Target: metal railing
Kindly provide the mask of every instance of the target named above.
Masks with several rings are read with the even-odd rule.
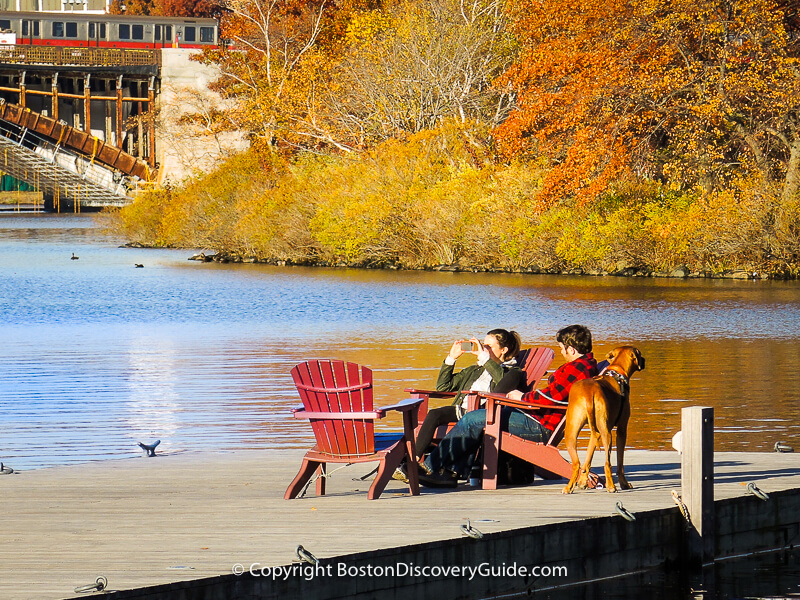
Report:
[[[86,206],[119,206],[129,203],[132,181],[121,173],[112,171],[41,136],[29,130],[6,124],[0,124],[0,171],[26,182],[53,199],[55,208],[59,206],[59,201],[67,201]]]
[[[0,47],[0,64],[72,66],[101,67],[142,66],[160,66],[161,53],[156,49],[81,48],[34,46],[20,46]]]

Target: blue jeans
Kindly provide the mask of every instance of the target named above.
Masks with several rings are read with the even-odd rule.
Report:
[[[425,465],[435,473],[443,469],[456,473],[461,480],[469,477],[477,452],[481,445],[486,421],[486,409],[478,409],[465,414],[454,427],[424,461]],[[501,407],[501,430],[531,441],[542,442],[549,438],[551,432],[525,413],[510,407]]]

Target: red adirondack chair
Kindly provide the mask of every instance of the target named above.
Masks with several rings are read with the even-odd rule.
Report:
[[[546,479],[571,478],[572,466],[560,453],[557,448],[564,435],[565,415],[561,420],[549,439],[545,442],[535,442],[523,439],[500,429],[500,412],[503,405],[528,410],[539,407],[566,413],[566,407],[545,406],[522,401],[513,400],[497,395],[483,395],[486,399],[486,413],[487,421],[483,441],[483,455],[484,461],[482,489],[496,489],[499,457],[500,451],[506,452],[534,465],[536,475]]]
[[[327,463],[354,463],[379,461],[377,473],[368,493],[368,499],[378,499],[404,457],[409,465],[415,462],[414,433],[417,414],[421,399],[410,399],[389,407],[373,408],[373,392],[372,370],[354,363],[332,360],[313,360],[298,364],[290,371],[304,406],[292,412],[295,418],[309,420],[316,438],[317,445],[305,454],[299,471],[285,493],[285,499],[295,498],[316,472],[319,476],[316,481],[317,495],[324,495]],[[388,433],[374,433],[374,421],[382,418],[390,411],[400,411],[403,416],[404,432]],[[416,469],[408,469],[409,487],[412,495],[420,495]]]

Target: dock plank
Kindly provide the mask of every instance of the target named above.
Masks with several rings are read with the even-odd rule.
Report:
[[[563,482],[538,482],[532,486],[486,491],[461,485],[458,490],[427,490],[412,498],[403,484],[392,481],[378,501],[367,501],[368,481],[353,480],[369,471],[370,465],[356,465],[335,473],[328,483],[328,496],[317,498],[312,485],[306,498],[285,502],[282,494],[298,468],[302,453],[292,449],[219,453],[190,453],[94,463],[29,471],[0,477],[4,526],[0,527],[0,600],[52,600],[74,597],[73,588],[93,582],[99,574],[107,577],[112,591],[231,573],[232,564],[280,565],[292,563],[298,543],[322,559],[364,551],[461,537],[459,526],[468,520],[484,533],[611,515],[618,500],[631,512],[672,507],[671,490],[680,490],[680,456],[672,451],[627,451],[626,470],[635,489],[611,495],[604,490],[581,491],[567,497],[560,494]],[[715,457],[715,495],[717,499],[746,495],[746,483],[752,481],[767,492],[800,487],[800,455],[769,453],[717,453]]]

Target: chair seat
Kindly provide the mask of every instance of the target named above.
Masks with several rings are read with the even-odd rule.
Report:
[[[376,460],[382,454],[384,454],[391,450],[396,444],[404,439],[403,433],[398,432],[374,433],[374,444],[375,452],[371,454],[350,454],[340,455],[328,453],[320,450],[316,444],[312,449],[308,451],[307,456],[313,455],[314,458],[323,458],[332,462],[367,462]]]

